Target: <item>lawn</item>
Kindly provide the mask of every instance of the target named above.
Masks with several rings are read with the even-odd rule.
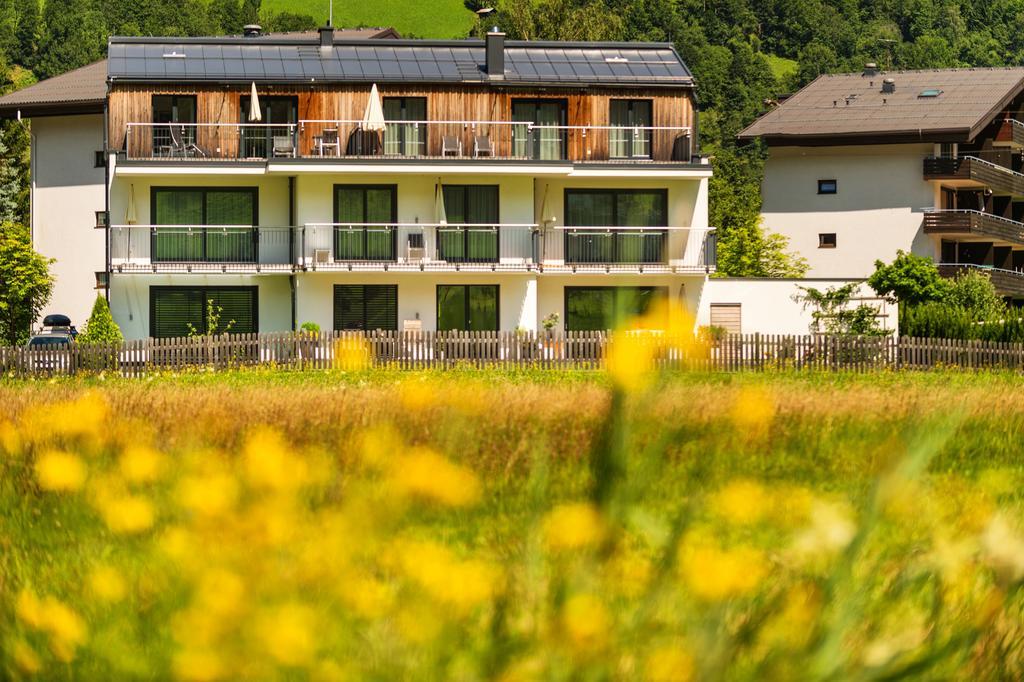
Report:
[[[1024,574],[1021,434],[1024,430],[1021,377],[1007,373],[653,375],[611,358],[610,373],[341,371],[292,373],[259,370],[119,380],[0,381],[0,677],[60,679],[553,679],[1020,679],[1023,674],[1020,584]]]
[[[334,2],[334,25],[347,28],[364,27],[393,27],[404,37],[433,38],[448,39],[466,37],[473,26],[476,18],[473,12],[467,9],[461,0],[376,0],[372,2]],[[262,7],[265,12],[291,12],[310,15],[322,23],[326,21],[328,14],[328,0],[264,0]]]

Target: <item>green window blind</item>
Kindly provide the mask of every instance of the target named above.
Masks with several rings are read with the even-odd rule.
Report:
[[[565,235],[565,247],[566,261],[570,263],[654,263],[665,262],[664,249],[667,233],[663,231],[651,231],[647,228],[665,227],[667,223],[667,194],[664,190],[572,189],[565,192],[566,227],[644,228],[643,232],[624,229],[609,232],[605,230],[568,230]]]
[[[153,224],[166,227],[154,230],[152,241],[152,259],[157,262],[255,262],[257,258],[256,232],[251,226],[257,225],[258,195],[256,188],[233,188],[215,189],[193,188],[153,188]],[[196,229],[203,226],[217,226],[213,229]],[[228,226],[245,226],[235,229]]]
[[[566,327],[567,331],[594,331],[614,329],[633,318],[643,315],[649,310],[653,302],[668,295],[668,290],[664,287],[565,287]]]
[[[397,285],[334,285],[334,330],[397,330]]]
[[[443,196],[448,227],[438,228],[438,244],[440,259],[450,262],[497,262],[499,258],[498,224],[499,220],[499,187],[490,185],[444,185]]]
[[[150,287],[150,334],[155,338],[173,338],[187,336],[190,332],[190,324],[199,334],[214,333],[254,333],[258,331],[258,287],[200,287],[170,286],[166,287]],[[207,311],[210,301],[215,308],[221,308],[218,327],[214,330],[207,330]]]
[[[439,285],[437,289],[438,319],[438,330],[443,331],[453,330],[472,331],[499,331],[499,305],[498,301],[499,287],[495,285]]]
[[[336,185],[335,189],[334,208],[335,221],[334,260],[375,261],[394,261],[396,252],[396,234],[393,225],[397,220],[397,188],[393,186],[354,186]]]
[[[609,120],[611,128],[609,130],[609,153],[611,158],[650,158],[652,115],[652,102],[648,100],[611,100],[609,106]]]

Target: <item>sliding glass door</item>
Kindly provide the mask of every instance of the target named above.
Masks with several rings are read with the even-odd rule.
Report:
[[[567,331],[601,331],[615,329],[647,313],[655,301],[667,298],[668,290],[664,287],[565,287],[565,325]]]
[[[565,195],[566,232],[565,239],[565,258],[567,263],[660,263],[665,261],[664,247],[668,232],[652,228],[667,227],[667,191],[659,189],[567,189]]]
[[[414,97],[385,97],[383,101],[384,119],[389,122],[384,133],[384,153],[388,155],[409,156],[424,156],[427,136],[426,122],[426,98]],[[396,121],[410,121],[410,123],[392,123]]]
[[[241,157],[246,158],[265,158],[294,156],[295,150],[295,135],[293,125],[298,121],[298,101],[296,97],[278,96],[259,97],[261,121],[250,121],[251,101],[250,96],[242,96],[241,101],[242,132]]]
[[[497,262],[499,258],[498,224],[499,220],[499,187],[491,185],[446,185],[442,188],[448,226],[438,227],[438,257],[441,261],[479,263]]]
[[[567,104],[565,100],[544,99],[542,100],[522,99],[512,101],[513,139],[513,154],[518,157],[541,160],[560,160],[566,158],[567,140],[566,127],[567,117]]]
[[[437,327],[439,331],[498,331],[499,327],[498,285],[437,285]]]
[[[153,262],[183,262],[254,263],[258,260],[257,231],[254,226],[258,223],[258,188],[153,188],[151,199],[152,212],[151,257]]]
[[[652,100],[611,100],[609,106],[609,154],[611,159],[651,158]]]
[[[394,224],[397,220],[397,185],[336,185],[334,200],[334,259],[342,261],[394,261],[396,252],[396,233]]]

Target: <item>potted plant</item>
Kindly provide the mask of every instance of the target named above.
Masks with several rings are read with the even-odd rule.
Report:
[[[560,318],[557,312],[552,312],[546,316],[541,320],[541,324],[545,332],[545,337],[542,341],[542,347],[552,352],[556,358],[560,349],[557,341],[553,340],[553,333],[559,322]]]

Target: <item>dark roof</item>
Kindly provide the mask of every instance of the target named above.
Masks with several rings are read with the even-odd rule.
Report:
[[[1024,89],[1024,67],[1009,67],[885,72],[822,75],[738,134],[740,139],[764,138],[769,144],[834,144],[855,143],[868,138],[882,138],[894,141],[970,141],[1015,97]],[[895,93],[882,93],[883,81],[886,77],[895,80]]]
[[[19,110],[26,117],[54,114],[87,113],[102,113],[107,93],[106,79],[107,69],[107,60],[102,60],[21,89],[0,98],[0,117],[16,115]]]
[[[116,81],[146,82],[161,81],[186,82],[363,82],[477,83],[490,81],[484,70],[484,42],[480,40],[443,41],[395,40],[382,44],[346,40],[335,42],[333,49],[321,50],[318,40],[271,37],[256,38],[181,39],[111,38],[109,48],[109,77]],[[629,43],[581,43],[508,41],[505,45],[505,82],[513,84],[691,86],[694,78],[671,44]]]

